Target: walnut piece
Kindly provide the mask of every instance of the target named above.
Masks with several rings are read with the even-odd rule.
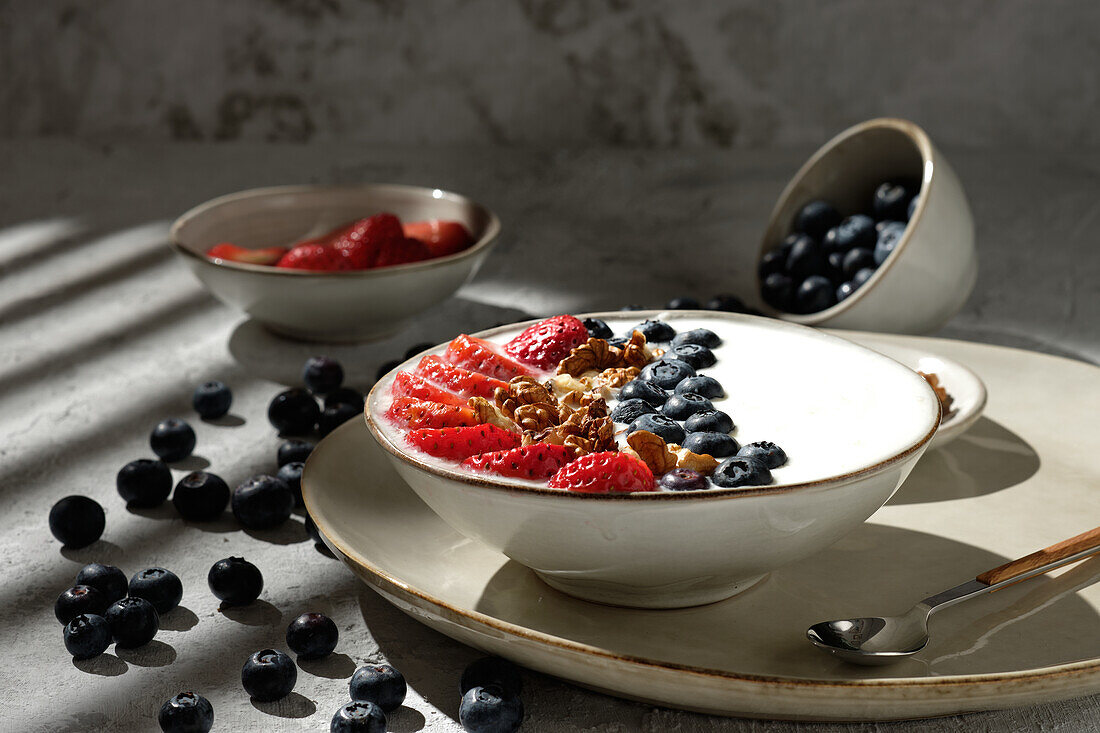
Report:
[[[652,360],[652,355],[646,347],[646,340],[644,335],[639,331],[635,330],[632,334],[630,340],[624,346],[622,352],[622,365],[629,367],[635,367],[639,370]]]
[[[480,423],[486,423],[494,425],[513,432],[520,432],[519,427],[495,405],[481,397],[471,397],[467,403],[476,413]]]
[[[668,447],[665,440],[652,432],[638,429],[627,437],[627,443],[644,463],[648,466],[655,476],[662,475],[677,466],[677,456]]]
[[[539,432],[549,427],[556,426],[559,422],[557,403],[534,403],[519,406],[514,410],[513,418],[518,425],[525,431]]]
[[[937,374],[918,371],[918,373],[927,381],[934,391],[941,406],[942,415],[941,420],[945,420],[954,413],[953,405],[954,399],[939,382],[939,378]]]
[[[594,380],[598,386],[616,389],[620,388],[630,381],[637,377],[640,371],[638,367],[613,367],[604,370],[597,375]]]
[[[520,376],[512,379],[506,388],[497,388],[494,392],[494,401],[506,417],[513,418],[518,407],[530,404],[556,404],[556,400],[550,389],[528,376]]]
[[[690,469],[705,476],[710,475],[715,470],[719,463],[716,459],[708,454],[697,454],[685,449],[682,449],[677,452],[677,459],[676,466],[682,468]]]
[[[558,364],[557,373],[577,376],[591,370],[601,371],[608,368],[618,366],[622,363],[623,352],[616,347],[611,346],[605,339],[589,338],[587,342],[572,349],[569,355]]]

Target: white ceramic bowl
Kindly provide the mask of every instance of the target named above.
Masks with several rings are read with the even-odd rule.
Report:
[[[292,186],[254,189],[216,198],[185,213],[172,225],[171,245],[211,293],[226,304],[239,308],[273,331],[299,339],[327,341],[357,341],[381,338],[400,330],[409,319],[449,297],[475,274],[499,236],[500,222],[492,212],[461,195],[430,188],[384,184],[365,184],[341,186]],[[283,246],[324,233],[344,223],[384,211],[397,215],[404,222],[435,218],[463,222],[476,242],[461,253],[422,262],[362,271],[322,273],[214,260],[204,254],[209,247],[226,241],[248,248]]]
[[[825,310],[805,315],[777,312],[759,300],[761,309],[790,321],[810,325],[894,333],[929,333],[941,327],[963,307],[975,284],[977,273],[974,225],[966,195],[954,171],[923,130],[910,121],[884,118],[870,120],[845,130],[820,148],[801,168],[783,191],[772,213],[756,259],[775,247],[790,233],[795,216],[802,206],[815,198],[830,201],[845,215],[865,211],[876,186],[883,181],[904,178],[921,181],[920,200],[896,249],[867,282],[846,299]]]
[[[917,373],[878,353],[813,329],[770,319],[702,311],[684,311],[666,315],[677,328],[713,327],[726,341],[716,352],[720,366],[726,356],[730,368],[720,376],[730,397],[718,407],[729,412],[738,426],[735,436],[742,443],[769,438],[787,450],[790,464],[773,472],[776,482],[768,486],[675,493],[581,494],[535,486],[532,482],[481,477],[406,449],[400,431],[384,416],[395,371],[414,365],[412,359],[379,381],[368,396],[367,423],[400,475],[439,516],[458,531],[488,545],[536,571],[549,585],[580,598],[617,605],[658,608],[691,606],[720,600],[748,588],[775,568],[817,552],[856,527],[881,506],[901,484],[936,432],[940,410],[933,391]],[[619,332],[657,312],[595,314]],[[504,341],[528,323],[484,331],[483,337]]]

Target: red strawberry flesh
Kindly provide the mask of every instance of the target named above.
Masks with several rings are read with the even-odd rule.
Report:
[[[570,315],[559,315],[539,322],[529,327],[505,345],[505,352],[520,362],[533,365],[545,370],[552,370],[577,346],[587,341],[588,333],[581,321]]]
[[[504,381],[508,381],[517,376],[534,376],[534,370],[500,353],[500,347],[493,343],[473,336],[462,334],[451,341],[443,356],[444,360],[456,366]]]
[[[484,424],[479,426],[452,427],[437,429],[427,428],[410,431],[406,436],[406,442],[435,457],[459,460],[485,453],[502,452],[517,447],[520,442],[520,436],[516,433],[508,431],[493,425]]]
[[[550,478],[573,459],[574,451],[571,447],[544,443],[534,443],[529,445],[507,450],[481,454],[467,458],[462,462],[462,466],[471,470],[492,473],[507,477],[536,480],[544,480]]]
[[[425,379],[410,372],[402,371],[396,374],[392,384],[391,393],[394,397],[410,397],[440,403],[466,407],[468,399],[445,390]]]
[[[402,397],[394,400],[386,414],[394,422],[414,428],[439,428],[478,425],[480,421],[476,412],[470,408],[407,397]]]
[[[655,480],[651,470],[640,460],[628,454],[619,452],[602,452],[585,455],[560,469],[548,482],[549,487],[584,493],[624,493],[655,490]]]
[[[414,373],[454,393],[464,397],[477,396],[492,400],[495,389],[507,387],[507,383],[448,363],[436,354],[423,357],[414,369]]]

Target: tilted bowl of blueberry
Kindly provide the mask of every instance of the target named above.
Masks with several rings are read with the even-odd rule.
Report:
[[[926,333],[938,329],[961,309],[973,288],[977,273],[974,226],[966,196],[954,171],[921,128],[905,120],[882,118],[861,123],[839,134],[816,152],[790,181],[773,210],[757,259],[758,292],[770,312],[785,319],[809,325],[901,333]]]

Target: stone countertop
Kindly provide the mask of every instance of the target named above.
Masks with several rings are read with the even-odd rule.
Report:
[[[194,457],[172,466],[176,473],[207,466],[234,485],[252,473],[273,470],[277,439],[265,418],[267,402],[320,347],[280,340],[210,298],[165,246],[167,226],[178,213],[212,196],[253,186],[300,182],[390,181],[440,186],[465,193],[497,210],[505,224],[501,244],[476,280],[405,333],[375,344],[323,347],[345,365],[350,385],[368,388],[378,366],[411,346],[523,316],[617,307],[629,301],[655,306],[678,294],[701,296],[744,288],[752,255],[775,197],[810,150],[732,151],[569,150],[164,144],[141,145],[26,141],[0,143],[0,439],[0,488],[5,508],[0,543],[0,648],[7,650],[9,674],[0,697],[0,731],[153,730],[160,702],[189,687],[211,698],[218,730],[326,730],[330,715],[347,697],[346,681],[357,664],[386,659],[403,671],[411,687],[405,706],[391,717],[391,731],[457,731],[457,679],[477,652],[425,628],[391,607],[308,541],[299,516],[274,531],[241,532],[229,517],[210,526],[184,525],[169,507],[129,511],[114,492],[114,474],[126,461],[149,455],[147,432],[166,415],[193,417],[189,398],[195,383],[213,378],[229,383],[236,397],[230,417],[211,424],[191,419],[199,438]],[[947,149],[975,209],[981,266],[978,285],[965,309],[939,334],[1040,350],[1097,363],[1100,357],[1100,256],[1094,232],[1100,227],[1100,154],[1060,158],[1040,153]],[[147,647],[74,663],[65,651],[51,607],[82,564],[94,561],[116,564],[129,574],[156,564],[177,572],[186,587],[181,608],[165,616],[162,633]],[[801,727],[794,723],[713,718],[605,697],[532,673],[524,697],[528,731],[789,731]],[[302,665],[294,695],[276,704],[251,703],[238,685],[240,664],[256,648],[282,646],[286,622],[305,610],[320,610],[337,620],[342,640],[331,659]],[[1092,729],[1100,726],[1095,697],[1053,705],[912,723],[813,726],[814,731]],[[61,549],[45,527],[50,504],[70,492],[94,496],[108,511],[103,539],[82,550]],[[259,565],[267,581],[260,602],[221,614],[204,583],[210,563],[239,554]]]

